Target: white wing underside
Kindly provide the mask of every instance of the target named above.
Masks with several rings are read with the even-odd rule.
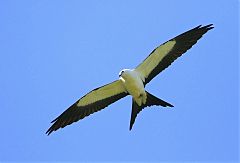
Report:
[[[78,101],[77,106],[85,106],[105,99],[121,93],[125,92],[125,89],[122,84],[120,80],[117,80],[109,84],[103,86],[94,90],[93,90],[84,96]]]
[[[154,50],[141,64],[137,66],[135,70],[138,72],[146,79],[149,75],[156,67],[167,54],[171,51],[174,46],[176,42],[173,40],[167,42],[166,43],[161,45]]]

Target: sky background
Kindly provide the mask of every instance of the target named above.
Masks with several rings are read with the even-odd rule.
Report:
[[[174,162],[191,161],[211,161],[237,162],[239,154],[238,146],[239,114],[238,107],[239,93],[238,40],[238,11],[239,5],[238,1],[229,0],[197,1],[186,0],[144,1],[101,1],[97,0],[81,1],[73,0],[69,1],[57,0],[26,1],[2,0],[0,4],[0,98],[0,162],[17,161],[23,162],[30,161],[111,161]],[[126,68],[134,68],[158,45],[200,24],[206,25],[213,22],[215,28],[207,33],[195,46],[147,85],[146,90],[174,105],[174,108],[151,107],[142,111],[138,116],[131,132],[129,130],[129,125],[131,110],[131,100],[129,96],[113,104],[107,108],[48,136],[44,134],[50,126],[50,122],[77,100],[91,90],[117,79],[120,70]]]

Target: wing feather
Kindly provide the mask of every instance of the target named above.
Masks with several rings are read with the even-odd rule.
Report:
[[[145,85],[149,82],[157,75],[166,68],[175,60],[192,47],[207,31],[213,28],[211,23],[210,25],[202,26],[198,26],[186,32],[181,34],[174,38],[169,40],[153,50],[150,54],[141,64],[136,67],[136,71],[140,72],[145,79],[144,85],[145,83]]]
[[[54,124],[47,130],[46,134],[50,134],[54,131],[58,130],[59,128],[63,128],[68,125],[72,124],[72,123],[84,118],[95,112],[99,111],[103,109],[109,105],[124,97],[128,95],[119,80],[117,80],[111,83],[95,89],[90,92],[77,101],[59,116],[50,123]]]

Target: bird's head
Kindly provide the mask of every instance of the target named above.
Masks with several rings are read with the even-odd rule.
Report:
[[[121,77],[124,72],[124,70],[121,70],[119,73],[119,77]]]
[[[119,72],[119,77],[123,76],[125,74],[130,70],[128,69],[124,69]]]

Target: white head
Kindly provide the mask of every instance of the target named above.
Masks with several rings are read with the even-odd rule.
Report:
[[[124,69],[119,72],[119,77],[120,77],[127,72],[131,70],[128,69]]]

